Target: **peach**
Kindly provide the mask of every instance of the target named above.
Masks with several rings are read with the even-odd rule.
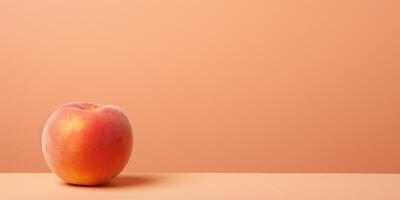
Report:
[[[68,103],[56,109],[51,115],[45,124],[42,134],[42,149],[45,159],[51,170],[67,183],[81,185],[100,185],[108,182],[118,175],[126,165],[131,155],[133,139],[132,130],[128,118],[118,107],[110,105],[104,106],[91,103]]]

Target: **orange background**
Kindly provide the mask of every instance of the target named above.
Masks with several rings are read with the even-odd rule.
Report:
[[[400,18],[398,1],[346,0],[316,1],[306,0],[256,1],[199,0],[188,1],[178,0],[164,1],[142,0],[136,1],[54,0],[2,0],[0,4],[0,123],[0,172],[42,172],[49,171],[41,154],[40,141],[41,127],[51,112],[59,105],[71,101],[92,101],[98,103],[119,105],[126,111],[135,128],[134,155],[126,171],[207,171],[236,172],[400,172]]]

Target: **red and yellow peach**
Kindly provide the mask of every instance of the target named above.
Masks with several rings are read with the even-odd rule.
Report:
[[[133,139],[131,126],[127,117],[117,106],[105,106],[89,103],[69,103],[60,107],[53,112],[45,124],[42,134],[42,150],[45,158],[51,170],[67,183],[81,185],[100,185],[108,182],[119,174],[127,163],[131,155]]]

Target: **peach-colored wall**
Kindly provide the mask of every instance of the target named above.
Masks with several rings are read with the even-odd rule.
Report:
[[[149,0],[129,1],[99,0],[1,0],[0,5],[0,137],[0,171],[48,171],[41,154],[40,141],[41,127],[53,109],[66,102],[80,100],[106,104],[117,104],[126,110],[135,128],[135,151],[127,171],[241,171],[286,172],[291,171],[308,172],[400,172],[400,8],[399,1],[381,0],[336,0],[318,1],[304,0],[256,1],[200,0],[186,1],[182,0],[160,1]]]

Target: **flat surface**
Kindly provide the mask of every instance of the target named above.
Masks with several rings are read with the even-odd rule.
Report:
[[[0,173],[0,199],[83,199],[117,199],[121,200],[126,199],[200,199],[268,199],[275,200],[279,199],[314,200],[347,199],[355,200],[359,199],[366,200],[400,200],[400,174],[289,174],[277,173],[272,174],[264,173],[156,173],[122,174],[109,184],[101,187],[82,187],[65,184],[53,174],[47,173]]]

